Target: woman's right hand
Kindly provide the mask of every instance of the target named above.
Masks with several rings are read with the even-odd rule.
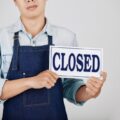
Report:
[[[31,77],[32,78],[28,80],[30,80],[29,84],[31,88],[36,89],[44,88],[44,87],[48,89],[52,88],[55,84],[57,81],[59,77],[57,74],[49,70],[45,70],[47,71],[44,71],[35,76]]]

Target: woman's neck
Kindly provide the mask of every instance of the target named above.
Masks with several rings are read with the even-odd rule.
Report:
[[[39,33],[40,32],[41,32],[44,27],[46,23],[45,18],[46,17],[42,16],[32,19],[26,18],[21,16],[21,20],[27,32],[31,34],[33,37]]]

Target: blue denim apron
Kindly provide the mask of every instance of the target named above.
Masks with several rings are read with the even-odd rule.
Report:
[[[63,100],[63,91],[62,82],[60,78],[57,81],[56,85],[50,89],[43,88],[41,89],[30,89],[16,96],[5,101],[4,106],[3,116],[2,120],[67,120],[67,117],[65,108]],[[51,44],[52,46],[52,36],[47,35],[48,37],[48,45],[40,46],[32,47],[34,46],[20,46],[19,41],[19,32],[16,32],[14,36],[14,42],[13,55],[10,67],[7,75],[7,79],[10,80],[15,80],[21,78],[31,77],[36,75],[43,71],[48,69],[49,65],[49,48]]]

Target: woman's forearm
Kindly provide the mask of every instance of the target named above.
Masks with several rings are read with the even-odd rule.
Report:
[[[86,90],[86,85],[83,86],[77,91],[76,96],[76,101],[79,102],[87,101],[90,97],[87,93]]]
[[[44,71],[35,76],[27,78],[23,78],[15,80],[6,80],[6,81],[3,87],[1,96],[0,97],[1,100],[5,100],[13,97],[27,90],[32,88],[35,89],[40,89],[45,87],[45,88],[49,89],[54,86],[59,77],[59,76],[51,71],[47,70],[45,71]]]
[[[3,87],[1,96],[0,97],[1,100],[6,100],[15,96],[31,88],[29,82],[30,84],[30,79],[32,78],[21,78],[23,79],[11,80],[6,80],[6,81]]]

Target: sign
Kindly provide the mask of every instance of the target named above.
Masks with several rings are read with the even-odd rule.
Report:
[[[103,67],[103,50],[100,48],[84,48],[72,47],[54,46],[50,46],[49,63],[49,70],[50,70],[58,74],[60,77],[65,78],[78,78],[85,77],[85,78],[93,76],[98,77],[100,77],[100,72],[102,71]]]

